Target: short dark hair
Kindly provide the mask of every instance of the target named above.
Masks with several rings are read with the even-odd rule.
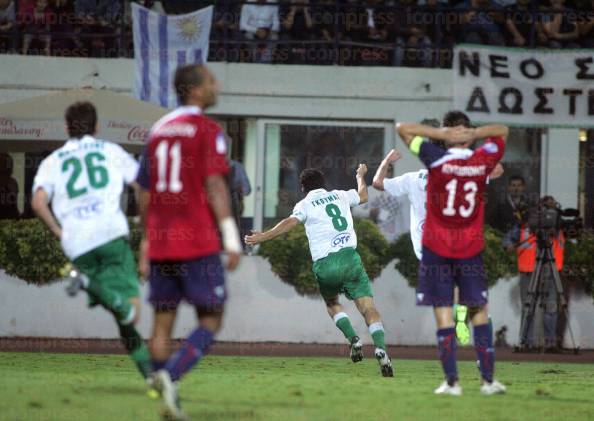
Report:
[[[508,181],[508,184],[511,184],[512,181],[520,181],[523,183],[521,184],[526,184],[525,181],[524,177],[520,175],[514,175],[510,177]]]
[[[203,73],[204,66],[200,65],[193,64],[189,65],[177,67],[174,78],[174,86],[178,100],[181,105],[186,105],[192,88],[199,87],[204,82],[204,71]]]
[[[65,113],[65,118],[69,137],[79,139],[86,135],[94,135],[95,133],[97,121],[97,114],[95,106],[91,102],[83,101],[76,102],[68,107]]]
[[[456,110],[452,110],[447,112],[443,117],[442,123],[443,127],[455,127],[461,125],[467,127],[472,127],[469,117],[461,111]]]
[[[300,175],[300,183],[306,193],[313,190],[319,189],[324,187],[325,183],[325,177],[323,172],[317,169],[304,169]]]

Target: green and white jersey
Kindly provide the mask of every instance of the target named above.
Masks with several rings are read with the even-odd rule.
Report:
[[[124,185],[132,183],[135,179],[138,171],[138,162],[117,144],[97,139],[90,136],[85,136],[79,140],[69,140],[62,147],[55,151],[42,162],[34,180],[33,192],[42,187],[50,198],[52,209],[62,228],[61,244],[66,256],[72,260],[110,241],[129,233],[128,225],[120,203]]]
[[[356,190],[343,191],[335,190],[329,192],[324,189],[317,189],[309,192],[305,198],[295,205],[292,215],[304,224],[312,258],[314,262],[346,247],[357,248],[357,239],[353,224],[353,220],[350,208],[360,204],[360,197]]]

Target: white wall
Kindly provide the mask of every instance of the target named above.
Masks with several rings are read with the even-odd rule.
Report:
[[[578,189],[579,167],[579,131],[576,129],[556,129],[548,131],[547,150],[542,163],[546,166],[544,185],[545,189],[543,194],[551,194],[561,204],[563,208],[578,208]]]
[[[227,306],[224,327],[217,340],[249,342],[273,341],[299,343],[343,343],[344,339],[328,317],[322,300],[302,297],[272,274],[268,262],[260,257],[246,257],[238,271],[230,275],[228,281],[230,296]],[[71,338],[117,338],[117,332],[111,317],[102,309],[87,310],[85,293],[73,298],[66,297],[62,282],[40,288],[0,273],[0,336],[37,336]],[[404,345],[433,345],[435,341],[435,325],[431,308],[415,306],[415,294],[391,263],[374,283],[374,296],[386,329],[386,339],[389,344]],[[516,344],[519,330],[520,312],[518,278],[502,280],[490,291],[490,309],[495,329],[508,325],[508,342]],[[593,298],[577,292],[571,298],[571,321],[578,343],[584,348],[594,348],[594,332],[591,328],[594,312]],[[194,326],[194,314],[189,306],[183,306],[175,331],[176,337],[185,337]],[[151,308],[146,302],[147,287],[143,287],[143,314],[139,328],[144,337],[149,334],[152,321]],[[370,342],[365,326],[352,304],[342,299],[355,327],[366,343]]]

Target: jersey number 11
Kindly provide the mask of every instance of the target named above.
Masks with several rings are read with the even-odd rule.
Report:
[[[158,180],[156,184],[156,192],[163,192],[168,191],[172,193],[179,193],[183,189],[183,185],[180,179],[181,163],[182,159],[181,152],[181,144],[179,141],[174,143],[169,149],[169,142],[162,140],[156,148],[157,168]],[[167,168],[170,159],[169,183],[167,181]]]

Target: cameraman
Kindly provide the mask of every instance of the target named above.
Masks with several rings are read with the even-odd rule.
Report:
[[[527,310],[525,305],[527,298],[531,277],[536,265],[538,245],[534,222],[528,223],[525,219],[520,225],[508,232],[503,240],[503,245],[509,253],[516,252],[518,269],[520,273],[520,285],[522,316],[523,321]],[[544,333],[544,342],[545,352],[557,352],[556,330],[558,306],[555,281],[549,266],[543,265],[541,273],[541,289],[536,293],[540,295],[541,303],[545,309],[542,315],[542,322]],[[536,208],[530,211],[537,211],[536,216],[551,210],[556,212],[554,227],[549,229],[541,229],[541,235],[550,242],[558,273],[562,271],[564,260],[565,236],[559,226],[560,209],[558,204],[552,196],[545,196],[540,201]],[[537,348],[541,341],[534,338],[534,326],[539,320],[534,317],[541,314],[537,306],[532,320],[526,320],[530,327],[523,341],[528,348]]]

